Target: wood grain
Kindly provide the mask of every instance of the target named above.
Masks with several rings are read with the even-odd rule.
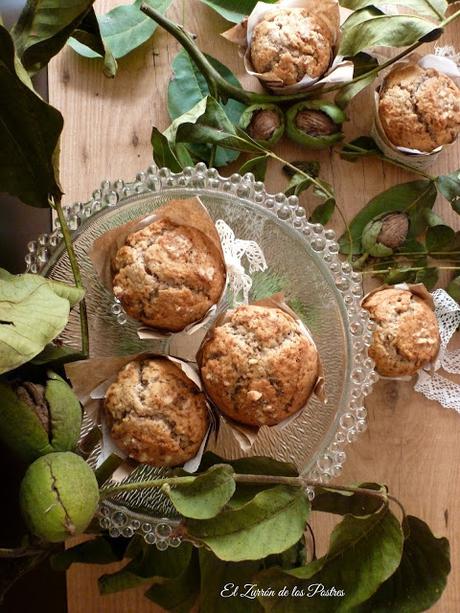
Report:
[[[176,42],[163,31],[158,30],[150,41],[120,62],[119,73],[114,80],[105,79],[99,63],[80,58],[69,49],[64,50],[50,65],[49,76],[50,102],[63,112],[65,125],[62,143],[61,172],[66,204],[87,199],[103,178],[129,180],[151,163],[150,133],[152,124],[163,130],[169,123],[166,108],[166,95],[171,63],[178,49]],[[408,512],[426,520],[437,535],[446,535],[450,540],[454,567],[446,590],[440,601],[432,610],[438,613],[455,613],[460,610],[460,577],[457,565],[460,555],[460,417],[415,393],[410,383],[385,381],[378,384],[368,401],[369,428],[357,443],[347,449],[348,459],[340,481],[346,483],[370,480],[386,483],[393,494],[402,500]],[[394,184],[413,179],[413,175],[376,161],[358,162],[352,165],[327,152],[313,154],[284,141],[278,148],[278,153],[288,159],[321,159],[321,176],[334,183],[339,204],[349,220],[373,196]],[[100,597],[97,592],[96,577],[111,568],[80,565],[68,572],[68,613],[122,613],[160,610],[143,598],[142,588],[116,595]],[[229,25],[197,0],[176,1],[168,13],[197,36],[201,48],[217,57],[232,69],[246,86],[257,87],[243,72],[241,60],[231,44],[216,35]],[[370,125],[370,92],[364,92],[353,102],[346,136],[364,134]],[[460,167],[460,149],[458,145],[446,150],[432,169],[433,174],[442,174]],[[326,543],[333,520],[324,516],[314,522],[322,548]],[[285,180],[278,166],[268,173],[268,187],[275,191],[281,190]],[[458,217],[445,202],[438,202],[437,207],[447,221],[459,229]],[[460,33],[457,25],[451,25],[442,42],[460,47]],[[95,8],[99,13],[122,2],[116,0],[98,0]],[[336,229],[341,230],[340,218],[337,214]]]

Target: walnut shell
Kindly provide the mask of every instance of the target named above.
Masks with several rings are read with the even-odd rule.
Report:
[[[255,111],[247,130],[249,135],[256,140],[269,140],[280,126],[281,125],[279,117],[275,111],[268,109]]]
[[[339,131],[339,127],[325,112],[318,110],[307,109],[305,110],[299,111],[295,119],[296,127],[303,132],[312,136],[325,136],[334,134]]]
[[[397,212],[395,213],[391,213],[385,216],[382,220],[382,226],[377,238],[378,242],[392,249],[397,249],[405,242],[409,229],[409,218],[405,213]]]

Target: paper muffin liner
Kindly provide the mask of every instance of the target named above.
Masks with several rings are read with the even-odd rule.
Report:
[[[128,235],[138,231],[153,223],[162,219],[166,219],[180,225],[198,229],[217,247],[225,267],[225,260],[219,235],[215,225],[208,212],[197,196],[189,199],[180,199],[172,200],[152,213],[141,217],[108,231],[95,240],[89,252],[89,256],[102,284],[112,294],[112,261],[118,250],[124,245]],[[181,331],[175,332],[146,326],[139,321],[138,336],[142,339],[157,339],[166,338],[174,334],[186,333],[191,334],[209,322],[215,314],[219,305],[224,298],[226,290],[226,282],[218,302],[209,309],[203,318],[186,326]],[[115,297],[114,303],[120,303]]]
[[[107,358],[92,358],[87,360],[70,363],[65,365],[66,374],[72,385],[73,390],[81,403],[86,414],[101,430],[102,435],[101,444],[101,451],[96,463],[96,467],[100,466],[110,455],[115,454],[124,460],[123,464],[118,468],[113,478],[117,481],[124,479],[141,464],[132,459],[116,444],[111,436],[104,409],[104,401],[105,395],[110,385],[116,381],[119,371],[128,363],[139,359],[156,358],[166,359],[178,365],[187,377],[203,392],[203,387],[197,371],[189,364],[172,356],[160,355],[145,352],[132,355]],[[203,454],[210,437],[217,427],[216,417],[207,401],[210,423],[199,449],[195,456],[182,465],[187,472],[197,472]]]
[[[215,407],[219,423],[228,425],[241,450],[245,452],[251,449],[257,438],[260,428],[265,427],[273,429],[281,430],[294,421],[299,418],[306,407],[312,395],[315,395],[323,404],[327,402],[324,389],[324,377],[322,363],[314,340],[309,330],[294,311],[286,304],[283,293],[277,293],[270,297],[249,303],[250,305],[262,306],[281,310],[291,316],[296,322],[299,328],[315,348],[318,356],[318,367],[317,378],[311,393],[305,404],[296,412],[277,424],[271,426],[263,425],[259,427],[242,424],[230,418],[222,413],[217,406],[208,395],[208,399],[211,405]],[[229,316],[230,310],[220,315],[213,323],[212,327],[207,331],[196,357],[197,365],[200,372],[201,370],[203,349],[205,344],[211,337],[215,328],[225,323]],[[204,392],[207,396],[206,388],[203,385]]]
[[[431,166],[437,159],[445,147],[452,145],[455,141],[449,145],[440,146],[429,152],[425,152],[418,150],[394,145],[387,136],[380,120],[379,108],[380,90],[383,84],[386,75],[390,74],[395,68],[406,66],[410,64],[416,63],[421,67],[425,69],[432,68],[450,77],[459,85],[460,79],[460,69],[454,60],[440,53],[438,48],[434,54],[428,54],[422,57],[418,55],[414,54],[405,60],[394,64],[388,72],[381,78],[374,92],[373,101],[373,121],[371,130],[371,134],[378,146],[387,157],[410,165],[417,169],[423,170]]]
[[[368,292],[362,299],[360,303],[361,307],[365,309],[364,304],[369,297],[385,289],[398,289],[410,291],[413,294],[425,302],[436,315],[435,305],[432,296],[423,283],[414,284],[400,283],[394,285],[384,284]],[[417,372],[418,373],[422,371],[432,373],[439,368],[438,362],[439,350],[433,361],[422,366]],[[408,375],[392,377],[381,375],[377,373],[380,379],[387,380],[411,381],[414,375]]]
[[[340,27],[352,11],[339,7],[338,0],[281,0],[275,4],[258,2],[250,15],[239,24],[226,31],[222,35],[232,42],[240,46],[244,54],[244,63],[246,71],[249,75],[257,77],[264,85],[276,94],[289,94],[328,84],[344,83],[352,79],[354,69],[353,62],[335,54],[333,59],[326,73],[322,77],[312,78],[307,75],[294,85],[283,86],[281,80],[272,73],[257,73],[252,65],[250,57],[250,49],[253,32],[256,25],[262,20],[266,13],[275,11],[280,8],[305,8],[311,16],[316,17],[327,26],[333,35],[334,43],[333,48],[335,52],[339,48]]]

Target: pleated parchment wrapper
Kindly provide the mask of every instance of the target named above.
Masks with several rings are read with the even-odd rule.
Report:
[[[382,86],[386,75],[396,68],[405,66],[409,64],[417,63],[420,67],[427,69],[432,68],[450,77],[460,86],[460,70],[456,63],[448,57],[436,54],[428,54],[422,57],[413,53],[404,61],[394,64],[389,72],[380,77],[378,85],[374,91],[373,102],[373,121],[371,130],[371,134],[378,146],[387,157],[409,164],[415,168],[423,170],[433,165],[445,147],[451,146],[449,145],[439,146],[430,152],[426,152],[414,149],[397,146],[392,143],[387,136],[380,120],[379,110],[380,90]]]
[[[115,381],[120,370],[128,363],[135,360],[153,358],[167,359],[178,365],[187,377],[203,392],[203,387],[197,372],[190,364],[176,358],[144,352],[139,354],[106,358],[95,358],[67,364],[65,370],[74,391],[83,407],[85,413],[95,425],[99,426],[102,433],[101,452],[97,460],[97,466],[101,465],[111,454],[115,454],[125,460],[111,478],[117,482],[127,477],[140,463],[128,457],[126,453],[117,446],[111,436],[104,409],[104,398],[109,387]],[[198,468],[208,441],[216,427],[216,418],[208,403],[210,425],[196,455],[185,463],[182,467],[189,472],[195,472]]]
[[[168,220],[178,225],[192,227],[203,233],[217,248],[222,258],[222,262],[225,268],[225,260],[219,235],[214,223],[207,210],[198,197],[186,199],[173,199],[150,214],[136,219],[106,232],[95,240],[89,252],[90,259],[103,285],[112,294],[112,262],[118,250],[124,245],[128,235],[138,231],[155,222],[163,219]],[[227,284],[225,283],[219,301],[209,309],[207,313],[201,320],[191,323],[179,332],[170,332],[146,326],[139,322],[138,335],[140,339],[159,339],[182,333],[191,334],[209,322],[216,313],[225,296]]]
[[[249,16],[243,21],[222,34],[226,38],[232,42],[239,45],[244,53],[244,63],[246,71],[249,75],[257,77],[264,85],[276,94],[288,94],[327,84],[345,83],[353,78],[354,63],[336,54],[340,41],[340,26],[352,12],[341,8],[337,0],[282,0],[275,4],[258,2]],[[307,10],[312,17],[316,17],[329,28],[333,35],[334,45],[334,56],[328,69],[322,77],[314,78],[306,75],[298,82],[292,85],[284,86],[279,78],[272,73],[257,73],[252,65],[250,55],[250,49],[253,32],[255,27],[263,18],[266,13],[275,11],[280,8],[302,8]]]
[[[364,304],[369,297],[385,289],[397,289],[410,291],[414,295],[423,300],[430,308],[435,313],[435,308],[432,296],[423,283],[414,284],[400,283],[393,285],[384,284],[371,290],[362,299],[360,303],[361,307],[365,309]],[[387,380],[411,381],[413,377],[408,375],[397,377],[389,377],[378,374],[379,378]],[[420,369],[431,373],[437,369],[437,365],[438,355],[433,362],[426,365]]]
[[[327,401],[324,388],[324,377],[322,364],[320,358],[318,350],[318,367],[317,378],[310,396],[304,406],[299,409],[295,414],[291,415],[276,425],[255,427],[246,425],[239,423],[224,415],[208,396],[209,403],[215,407],[215,411],[218,415],[218,420],[229,427],[242,452],[247,452],[254,445],[261,427],[266,427],[278,430],[282,430],[289,424],[297,419],[301,414],[309,402],[311,395],[315,395],[321,402],[326,403]],[[279,309],[291,316],[296,322],[302,333],[306,335],[317,351],[316,345],[308,329],[295,312],[286,304],[283,293],[277,293],[270,297],[249,303],[253,305],[267,307],[275,309]],[[214,329],[225,323],[228,319],[230,311],[223,313],[217,317],[208,331],[197,354],[197,361],[198,369],[201,370],[203,349],[205,344],[212,336]],[[218,453],[218,446],[216,446],[216,452]],[[219,431],[219,425],[216,430]],[[205,387],[204,391],[206,395]]]

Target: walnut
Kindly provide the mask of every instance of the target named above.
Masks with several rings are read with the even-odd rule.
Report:
[[[254,140],[269,140],[280,126],[280,119],[278,115],[275,111],[268,109],[264,109],[255,112],[248,127],[248,133]]]
[[[397,212],[395,213],[391,213],[382,218],[382,225],[376,241],[392,249],[397,249],[405,242],[409,228],[409,218],[405,213]]]
[[[316,110],[306,109],[301,111],[296,115],[295,122],[297,128],[308,135],[315,136],[325,136],[337,133],[339,131],[339,127],[324,111]]]

